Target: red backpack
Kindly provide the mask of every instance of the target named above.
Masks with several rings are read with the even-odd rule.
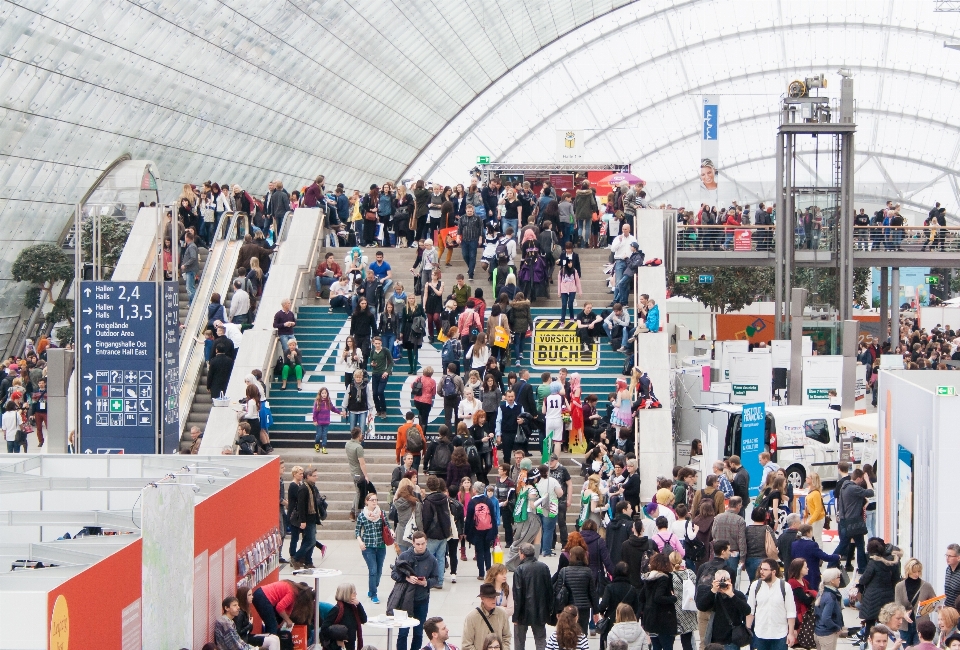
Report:
[[[475,528],[479,531],[485,531],[490,530],[493,526],[492,519],[492,515],[489,507],[486,503],[481,501],[475,505],[474,520]]]

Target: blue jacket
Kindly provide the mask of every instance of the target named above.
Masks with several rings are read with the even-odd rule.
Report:
[[[348,223],[350,215],[349,212],[349,199],[345,194],[341,194],[336,197],[336,206],[337,216],[340,222],[345,224]]]
[[[659,332],[659,305],[654,305],[648,312],[646,319],[646,327],[652,332]]]
[[[831,587],[826,587],[821,595],[818,603],[815,608],[816,618],[814,633],[817,636],[829,636],[843,629],[844,625],[841,602],[839,593]]]
[[[806,538],[799,538],[791,544],[791,557],[794,559],[800,558],[805,560],[809,571],[806,577],[811,589],[818,590],[821,582],[820,560],[830,562],[839,560],[839,556],[823,552],[814,540]]]

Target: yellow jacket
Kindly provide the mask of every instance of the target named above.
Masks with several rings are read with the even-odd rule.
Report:
[[[822,495],[818,490],[813,490],[807,496],[805,502],[805,516],[804,523],[812,524],[825,518],[826,515],[823,503]]]

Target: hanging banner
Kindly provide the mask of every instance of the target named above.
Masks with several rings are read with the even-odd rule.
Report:
[[[763,467],[759,464],[759,453],[764,450],[765,424],[765,405],[762,403],[744,404],[742,411],[741,438],[740,456],[742,465],[750,475],[750,495],[753,496],[759,493]]]
[[[733,391],[731,397],[731,403],[754,403],[762,401],[766,405],[771,405],[772,375],[772,355],[768,353],[746,352],[728,354],[728,363],[727,380],[731,382]]]
[[[719,199],[718,174],[718,157],[719,153],[718,130],[718,113],[719,95],[707,95],[702,97],[701,154],[699,173],[701,202],[722,209]]]
[[[583,130],[576,130],[558,129],[556,132],[556,151],[555,158],[556,162],[571,163],[580,163],[585,161],[585,135]]]
[[[854,415],[863,415],[867,414],[867,410],[866,389],[867,385],[866,378],[866,366],[862,364],[858,363],[856,367],[856,378],[855,401],[854,406],[855,410]]]
[[[535,369],[567,367],[581,369],[594,369],[599,367],[599,344],[595,342],[585,348],[578,335],[575,321],[564,322],[551,318],[538,317],[534,321],[532,344],[531,367]]]

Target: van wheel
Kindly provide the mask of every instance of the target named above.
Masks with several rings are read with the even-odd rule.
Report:
[[[802,465],[796,464],[789,467],[786,472],[787,482],[793,485],[794,490],[802,489],[805,483],[806,475],[805,469]]]

